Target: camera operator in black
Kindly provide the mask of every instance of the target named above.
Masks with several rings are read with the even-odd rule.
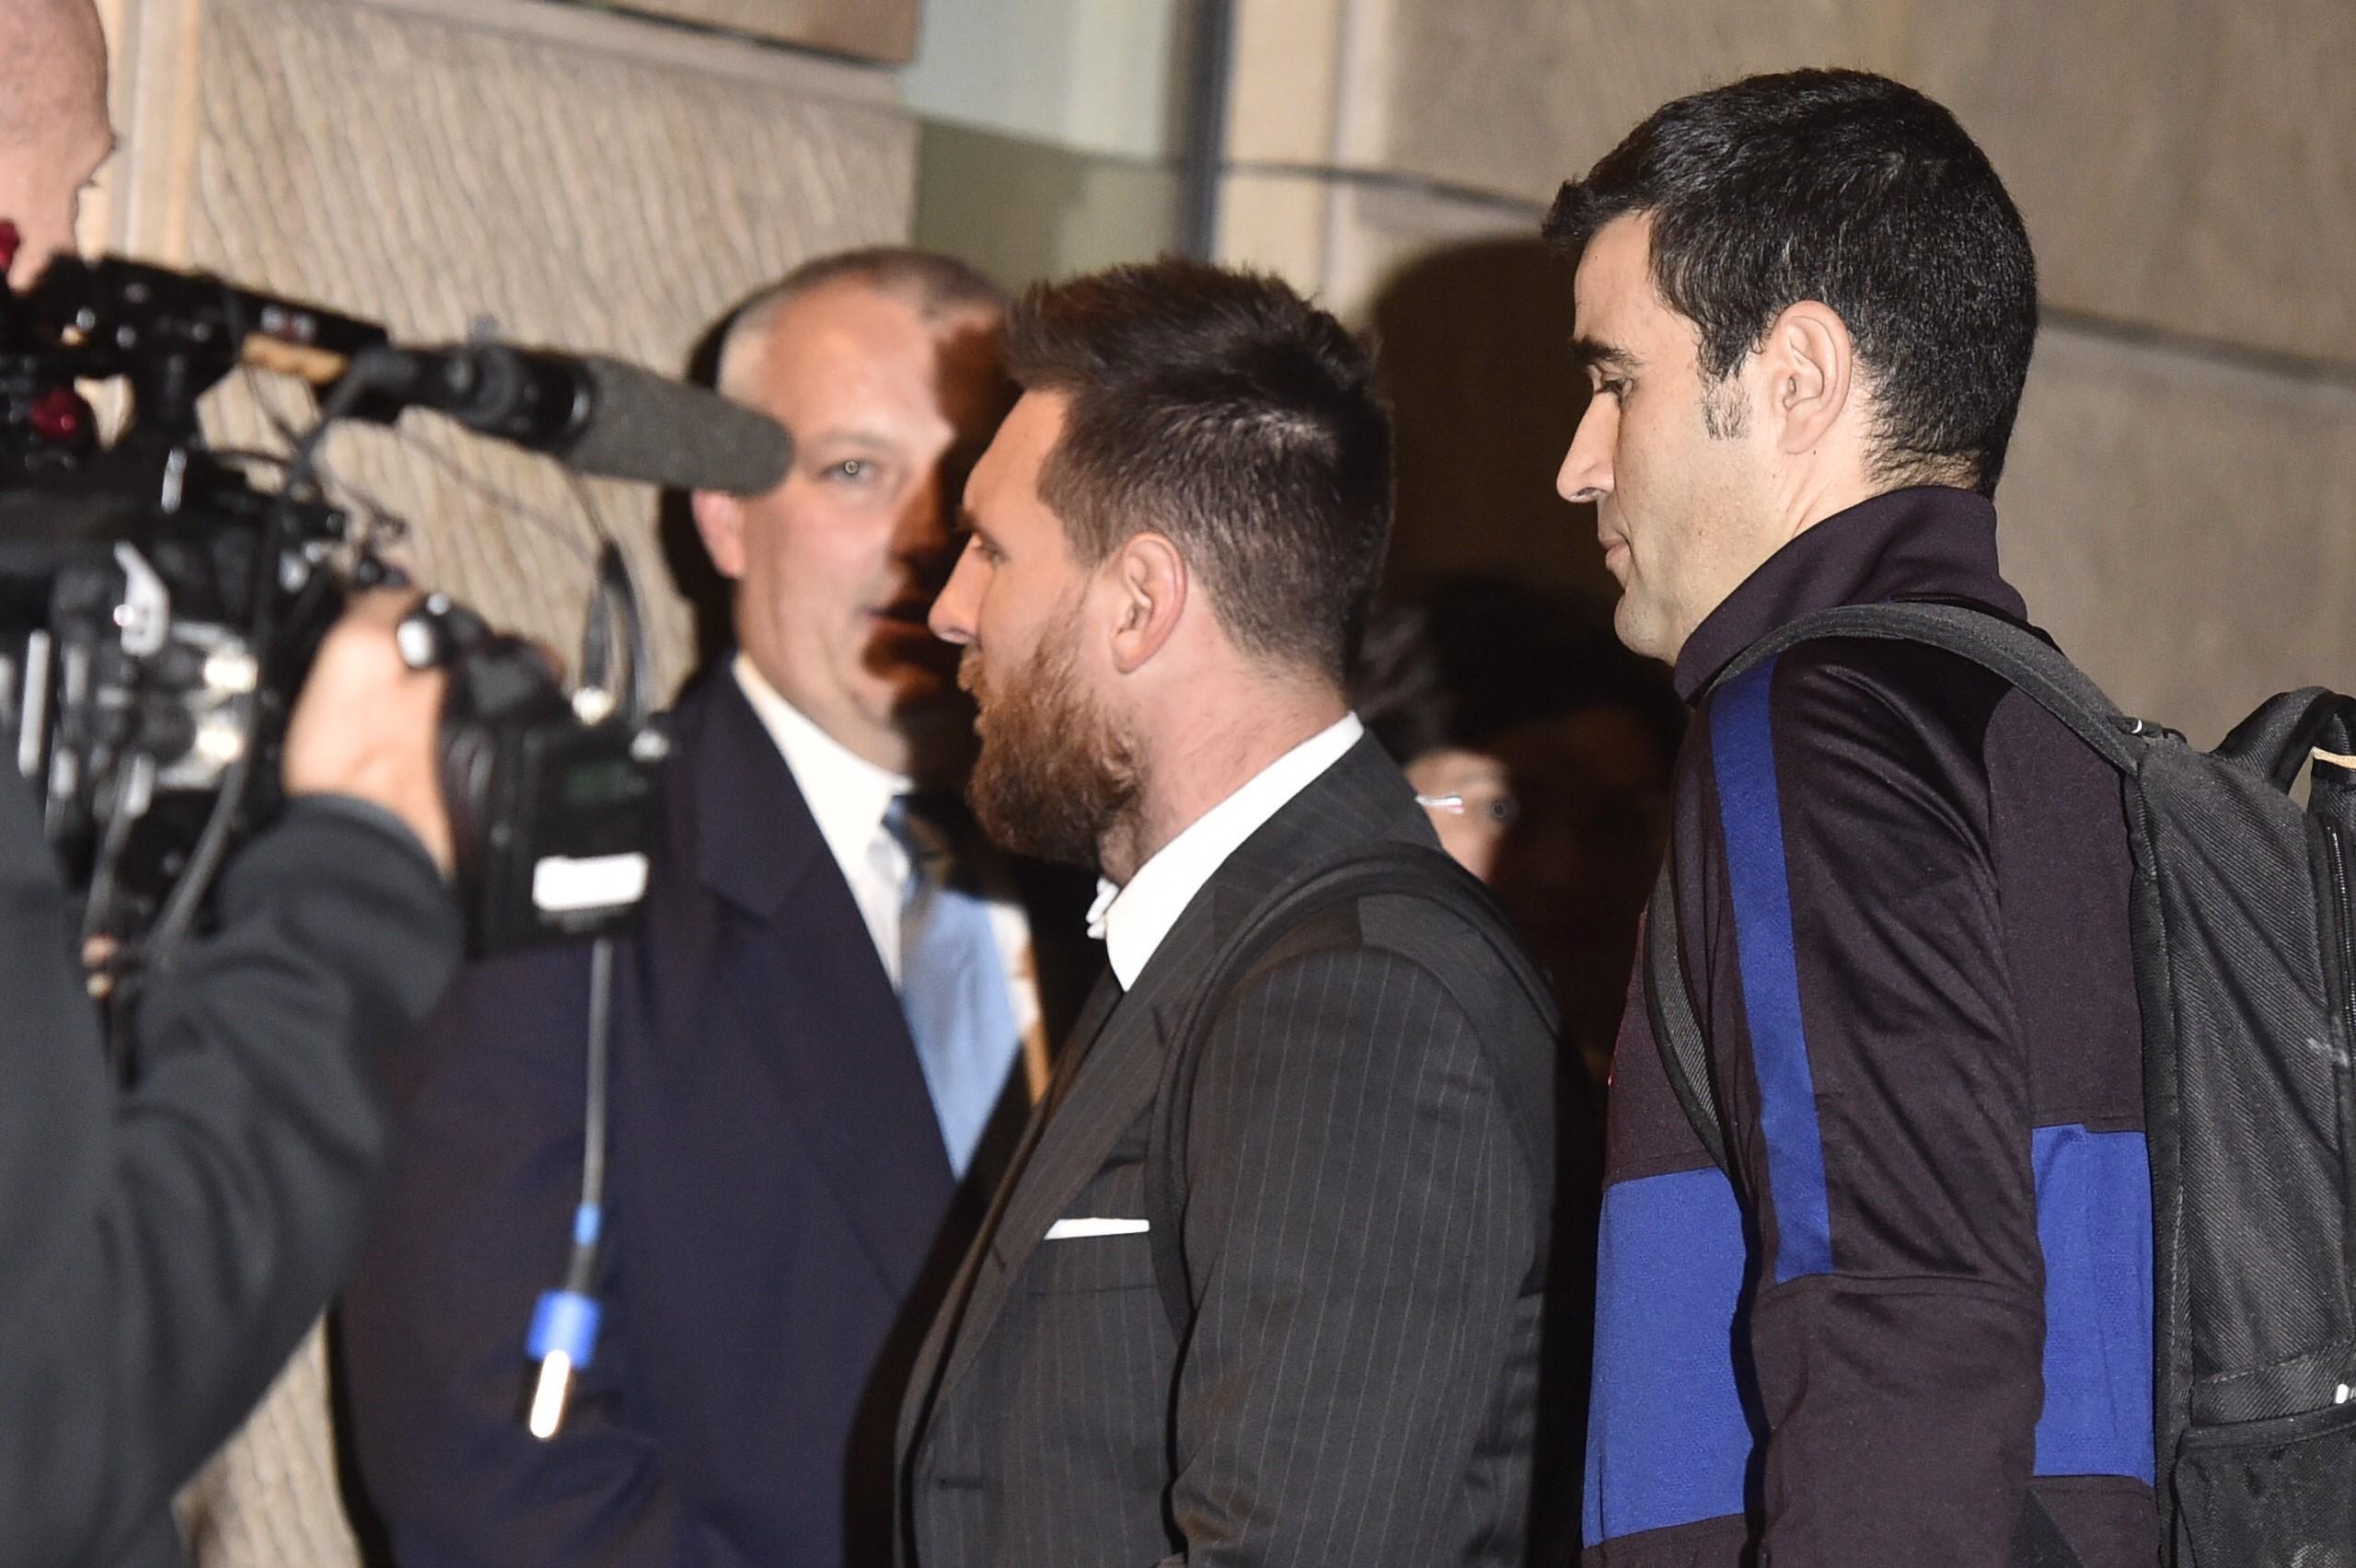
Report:
[[[316,1317],[360,1243],[388,1133],[371,1060],[436,1001],[458,959],[461,922],[445,881],[452,853],[433,752],[444,680],[408,670],[393,642],[401,600],[379,594],[362,601],[328,637],[291,721],[283,762],[291,808],[230,864],[218,892],[219,928],[149,982],[137,1023],[141,1079],[125,1092],[109,1082],[95,1011],[85,995],[65,891],[24,779],[0,767],[0,1567],[152,1568],[179,1560],[167,1506],[173,1492],[238,1424]],[[91,0],[0,0],[0,211],[28,240],[11,271],[22,282],[70,241],[77,191],[109,154],[103,38]]]

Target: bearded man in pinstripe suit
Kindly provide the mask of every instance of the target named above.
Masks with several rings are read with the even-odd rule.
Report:
[[[970,791],[980,822],[1011,848],[1100,869],[1099,925],[1112,962],[922,1355],[900,1425],[905,1559],[923,1568],[1519,1564],[1529,1552],[1542,1301],[1553,1216],[1553,1028],[1471,923],[1410,887],[1320,911],[1226,995],[1200,997],[1213,955],[1289,884],[1378,851],[1417,846],[1433,878],[1451,874],[1414,793],[1349,710],[1343,683],[1390,529],[1390,428],[1366,353],[1334,320],[1272,279],[1167,259],[1033,291],[1009,322],[1008,366],[1025,393],[967,485],[970,541],[930,617],[978,699],[982,750]],[[1161,1099],[1185,1094],[1182,1219],[1154,1215],[1145,1167]],[[1183,1243],[1184,1312],[1166,1299],[1155,1246],[1174,1230]],[[1198,999],[1208,1010],[1187,1078],[1167,1071]]]

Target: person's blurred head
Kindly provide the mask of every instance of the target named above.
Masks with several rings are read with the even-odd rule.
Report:
[[[1033,289],[1009,317],[1006,363],[1023,394],[967,486],[971,542],[931,614],[935,630],[964,650],[962,677],[977,695],[982,747],[971,790],[978,816],[1001,839],[1044,857],[1087,862],[1124,831],[1177,751],[1248,753],[1255,733],[1322,708],[1339,717],[1347,671],[1386,546],[1391,514],[1390,429],[1366,352],[1337,323],[1275,278],[1166,259]],[[1105,865],[1122,878],[1135,867],[1114,851]]]
[[[1402,765],[1402,771],[1429,816],[1443,848],[1469,871],[1484,882],[1493,882],[1497,872],[1497,860],[1521,809],[1511,769],[1503,759],[1485,748],[1443,746],[1424,751]]]
[[[17,225],[21,244],[8,277],[19,287],[32,280],[54,255],[72,249],[81,194],[113,151],[114,140],[108,115],[106,44],[93,0],[0,0],[0,218]]]
[[[1607,566],[1623,588],[1616,625],[1630,648],[1671,661],[1695,627],[1752,571],[1805,528],[1872,495],[1914,484],[1995,490],[2034,346],[2037,315],[2034,262],[2022,220],[1987,158],[1948,111],[1909,86],[1859,71],[1804,71],[1747,79],[1663,106],[1555,200],[1545,234],[1576,259],[1576,346],[1595,393],[1563,464],[1557,487],[1567,500],[1595,502]]]
[[[1551,976],[1568,1041],[1579,1049],[1599,1080],[1607,1074],[1634,955],[1637,926],[1667,844],[1674,751],[1664,749],[1643,693],[1632,692],[1623,698],[1600,699],[1498,732],[1486,744],[1509,782],[1519,811],[1498,844],[1490,882],[1526,941]]]
[[[1490,881],[1500,847],[1519,809],[1503,760],[1467,739],[1460,719],[1464,709],[1433,643],[1426,612],[1417,605],[1378,604],[1369,617],[1352,685],[1351,705],[1371,734],[1398,765],[1426,811],[1444,849],[1476,877]]]
[[[1380,615],[1369,638],[1357,702],[1362,718],[1403,766],[1451,852],[1489,882],[1553,984],[1567,1035],[1600,1078],[1606,1068],[1634,954],[1636,924],[1665,845],[1671,772],[1686,715],[1664,669],[1617,642],[1602,605],[1502,578],[1458,577],[1430,584],[1409,611]]]
[[[761,677],[818,727],[856,754],[891,769],[934,779],[953,773],[970,751],[970,708],[954,688],[954,655],[927,631],[925,611],[953,559],[953,518],[965,472],[994,431],[1010,396],[997,362],[1002,296],[975,271],[948,258],[901,248],[848,252],[811,262],[739,306],[722,342],[717,381],[722,393],[774,416],[794,438],[794,465],[775,490],[753,499],[700,491],[693,499],[694,519],[715,568],[736,584],[733,617],[737,640]]]

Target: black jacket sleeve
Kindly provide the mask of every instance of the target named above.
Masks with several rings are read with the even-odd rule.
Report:
[[[605,1314],[593,1362],[577,1376],[562,1430],[544,1443],[524,1429],[527,1333],[537,1296],[560,1281],[581,1188],[588,975],[585,948],[534,951],[468,968],[400,1066],[398,1152],[386,1212],[338,1310],[357,1452],[365,1483],[403,1568],[533,1568],[595,1563],[600,1568],[743,1568],[733,1548],[684,1502],[655,1434],[629,1403],[631,1332],[609,1212],[598,1294]]]
[[[152,986],[139,1019],[140,1083],[120,1094],[106,1081],[94,1012],[82,992],[63,888],[26,791],[13,775],[0,782],[0,1101],[11,1108],[0,1131],[0,1291],[7,1298],[0,1347],[0,1407],[8,1412],[0,1474],[0,1564],[106,1563],[154,1524],[173,1491],[237,1424],[293,1350],[357,1249],[387,1147],[387,1123],[371,1058],[427,1012],[457,963],[457,910],[430,859],[407,832],[320,802],[299,803],[231,864],[221,890],[222,928]]]
[[[1765,1425],[1761,1563],[1831,1567],[1932,1562],[2003,1568],[2030,1477],[2041,1394],[2042,1279],[2031,1148],[2030,1063],[2008,980],[1992,852],[1984,740],[1988,703],[1917,701],[1910,692],[1959,685],[1945,668],[1901,679],[1927,656],[1915,651],[1833,660],[1813,648],[1788,654],[1775,672],[1767,720],[1735,710],[1732,685],[1713,699],[1711,740],[1729,930],[1716,930],[1713,986],[1721,1078],[1738,1181],[1759,1202],[1759,1286],[1750,1328]]]

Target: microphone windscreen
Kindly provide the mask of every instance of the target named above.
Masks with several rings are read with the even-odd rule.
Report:
[[[790,435],[776,421],[718,394],[664,377],[638,366],[609,359],[586,358],[582,361],[593,390],[592,409],[578,435],[560,456],[578,471],[676,488],[756,495],[776,487],[791,467],[793,448]]]

